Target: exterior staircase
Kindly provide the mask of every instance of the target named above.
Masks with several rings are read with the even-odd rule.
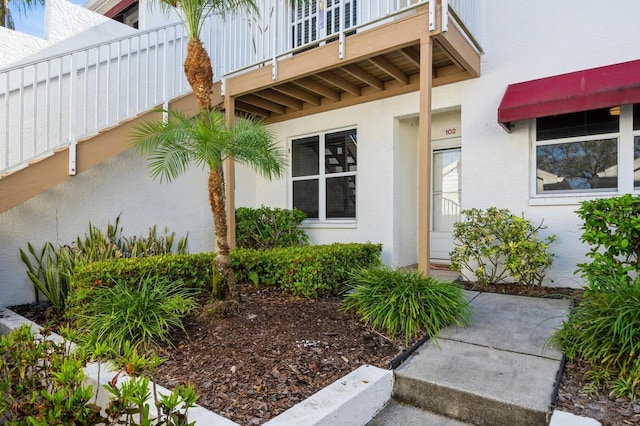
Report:
[[[201,31],[201,38],[211,57],[214,75],[218,80],[212,96],[214,105],[233,108],[235,114],[256,116],[273,122],[419,90],[420,58],[418,33],[427,31],[434,36],[434,84],[446,84],[479,76],[480,50],[468,28],[479,23],[479,0],[420,0],[336,1],[326,10],[296,5],[292,7],[284,0],[264,0],[259,18],[236,17],[223,21],[217,14],[208,18]],[[0,69],[0,214],[130,148],[129,133],[142,120],[161,117],[158,108],[171,108],[194,114],[197,109],[182,69],[188,39],[180,22],[35,61]],[[313,26],[326,19],[327,25],[319,30]]]
[[[497,426],[554,424],[552,420],[553,405],[562,366],[562,353],[556,348],[547,348],[546,341],[560,325],[570,306],[570,301],[561,299],[545,299],[487,293],[466,292],[474,314],[472,325],[466,328],[451,327],[445,330],[437,341],[429,341],[419,348],[394,373],[395,379],[392,402],[370,422],[369,426],[392,425],[488,425]]]

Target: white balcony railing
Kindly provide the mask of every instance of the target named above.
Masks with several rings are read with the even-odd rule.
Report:
[[[149,109],[166,104],[170,100],[191,90],[183,75],[183,65],[187,39],[181,23],[165,27],[141,32],[133,36],[110,41],[42,60],[0,70],[0,174],[25,166],[31,160],[53,153],[56,149],[68,146],[70,150],[69,174],[75,174],[75,145],[77,140],[89,136]],[[273,70],[273,77],[277,80],[277,62],[297,50],[310,48],[335,38],[340,39],[340,56],[346,34],[389,20],[410,9],[427,4],[428,0],[312,0],[305,6],[291,6],[285,0],[262,0],[260,17],[239,16],[223,21],[217,16],[210,17],[203,26],[201,37],[211,56],[215,79],[222,79],[258,66],[270,65]],[[460,19],[471,19],[462,26],[473,34],[479,27],[479,7],[467,7],[483,0],[449,0]],[[447,0],[440,0],[447,11]]]

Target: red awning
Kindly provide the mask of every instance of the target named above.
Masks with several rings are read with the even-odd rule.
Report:
[[[640,60],[637,60],[534,80],[509,85],[498,108],[498,122],[509,132],[509,123],[519,120],[583,111],[627,104],[640,103]]]

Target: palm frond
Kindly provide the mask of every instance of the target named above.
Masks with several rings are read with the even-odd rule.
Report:
[[[147,157],[149,170],[153,178],[158,178],[161,182],[165,180],[171,182],[184,173],[195,156],[194,137],[193,133],[194,125],[194,119],[176,111],[167,111],[169,115],[168,120],[147,121],[134,128],[132,135],[133,144],[140,154]]]
[[[240,163],[248,165],[258,173],[269,179],[277,178],[283,175],[286,167],[286,158],[270,130],[261,122],[254,120],[243,119],[238,121],[232,130],[232,138],[223,156],[225,158],[230,158]]]
[[[201,29],[206,18],[212,14],[218,14],[223,17],[242,11],[250,13],[259,14],[259,10],[256,1],[252,0],[157,0],[157,3],[160,7],[162,11],[166,13],[170,11],[177,10],[189,37],[193,39],[200,39]]]

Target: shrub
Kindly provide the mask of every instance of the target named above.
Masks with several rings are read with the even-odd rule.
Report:
[[[90,223],[88,231],[84,238],[77,237],[74,245],[63,245],[55,249],[52,243],[47,242],[40,251],[36,251],[30,242],[27,246],[28,254],[20,248],[21,259],[27,267],[27,275],[35,286],[36,301],[39,301],[39,293],[44,294],[54,307],[59,310],[65,310],[67,296],[70,289],[70,281],[76,264],[118,258],[142,257],[170,253],[172,252],[175,239],[175,233],[169,234],[166,227],[162,235],[158,235],[155,225],[149,229],[148,236],[126,238],[122,236],[123,228],[119,226],[120,216],[115,219],[113,226],[110,222],[105,233]],[[187,243],[187,237],[181,237],[176,248],[176,253],[186,253]],[[34,264],[30,259],[29,253],[33,259]]]
[[[337,292],[348,279],[350,272],[359,268],[379,265],[382,245],[369,243],[363,244],[354,243],[350,244],[337,244],[284,248],[265,251],[258,250],[242,249],[234,250],[231,254],[231,260],[238,282],[251,281],[255,284],[280,287],[284,290],[296,296],[316,297]]]
[[[631,282],[640,270],[640,196],[627,194],[619,197],[589,200],[581,203],[581,207],[576,212],[583,221],[581,241],[589,244],[590,249],[586,257],[591,258],[591,262],[578,264],[578,273],[592,284],[600,282],[600,278],[609,275],[613,275]]]
[[[551,342],[558,344],[569,359],[579,357],[587,361],[592,366],[591,380],[597,384],[601,383],[610,388],[612,395],[625,396],[635,399],[640,393],[640,329],[640,279],[630,285],[625,277],[610,275],[598,278],[599,282],[590,284],[585,291],[583,299],[580,304],[573,309],[568,319],[552,337]]]
[[[146,402],[149,396],[149,379],[142,377],[136,377],[118,386],[117,378],[104,386],[113,397],[102,415],[101,408],[92,402],[94,395],[93,387],[84,384],[85,375],[83,369],[87,357],[79,351],[70,352],[68,343],[49,340],[47,331],[43,331],[43,335],[35,335],[27,324],[0,338],[0,423],[23,426],[68,425],[74,424],[83,425],[112,424],[133,425],[137,424],[177,426],[187,424],[189,408],[193,407],[197,398],[192,387],[178,387],[168,396],[158,396],[154,390],[153,395],[157,415],[153,418],[150,404]],[[157,357],[152,360],[140,358],[134,351],[122,362],[140,367],[142,361],[152,368],[160,363]]]
[[[124,281],[114,281],[112,285],[100,285],[91,291],[91,295],[81,312],[75,315],[74,319],[80,341],[85,348],[92,348],[98,343],[107,344],[117,355],[122,353],[126,342],[131,342],[131,346],[135,348],[140,347],[144,350],[164,344],[171,345],[170,331],[174,329],[183,329],[182,318],[197,307],[194,297],[194,289],[185,288],[181,282],[170,281],[165,277],[149,275],[139,280],[135,287]]]
[[[248,208],[236,208],[236,242],[238,248],[257,249],[267,249],[308,245],[308,237],[304,230],[299,227],[306,218],[305,213],[298,209],[282,209],[262,206],[258,209]]]
[[[115,259],[77,265],[73,273],[72,288],[86,288],[118,281],[136,285],[140,279],[151,274],[159,274],[171,281],[181,281],[186,287],[201,288],[211,283],[211,277],[213,273],[213,263],[215,259],[215,255],[211,253],[201,253],[197,254],[170,254],[146,257],[145,258]]]
[[[509,210],[492,207],[485,211],[481,209],[472,209],[463,211],[466,220],[454,224],[454,239],[458,241],[457,246],[450,254],[452,268],[462,272],[471,271],[479,283],[486,284],[505,282],[510,278],[518,284],[541,286],[547,269],[551,266],[554,256],[546,251],[555,238],[555,234],[540,241],[538,234],[539,230],[546,229],[542,224],[535,226],[530,221],[512,214]]]
[[[354,311],[361,321],[368,324],[375,330],[379,330],[394,335],[400,334],[408,340],[422,334],[433,337],[437,335],[440,329],[450,324],[465,326],[470,323],[471,311],[468,303],[464,300],[462,288],[456,284],[433,277],[423,277],[420,272],[396,270],[386,266],[370,269],[362,269],[351,273],[347,290],[341,309]]]

